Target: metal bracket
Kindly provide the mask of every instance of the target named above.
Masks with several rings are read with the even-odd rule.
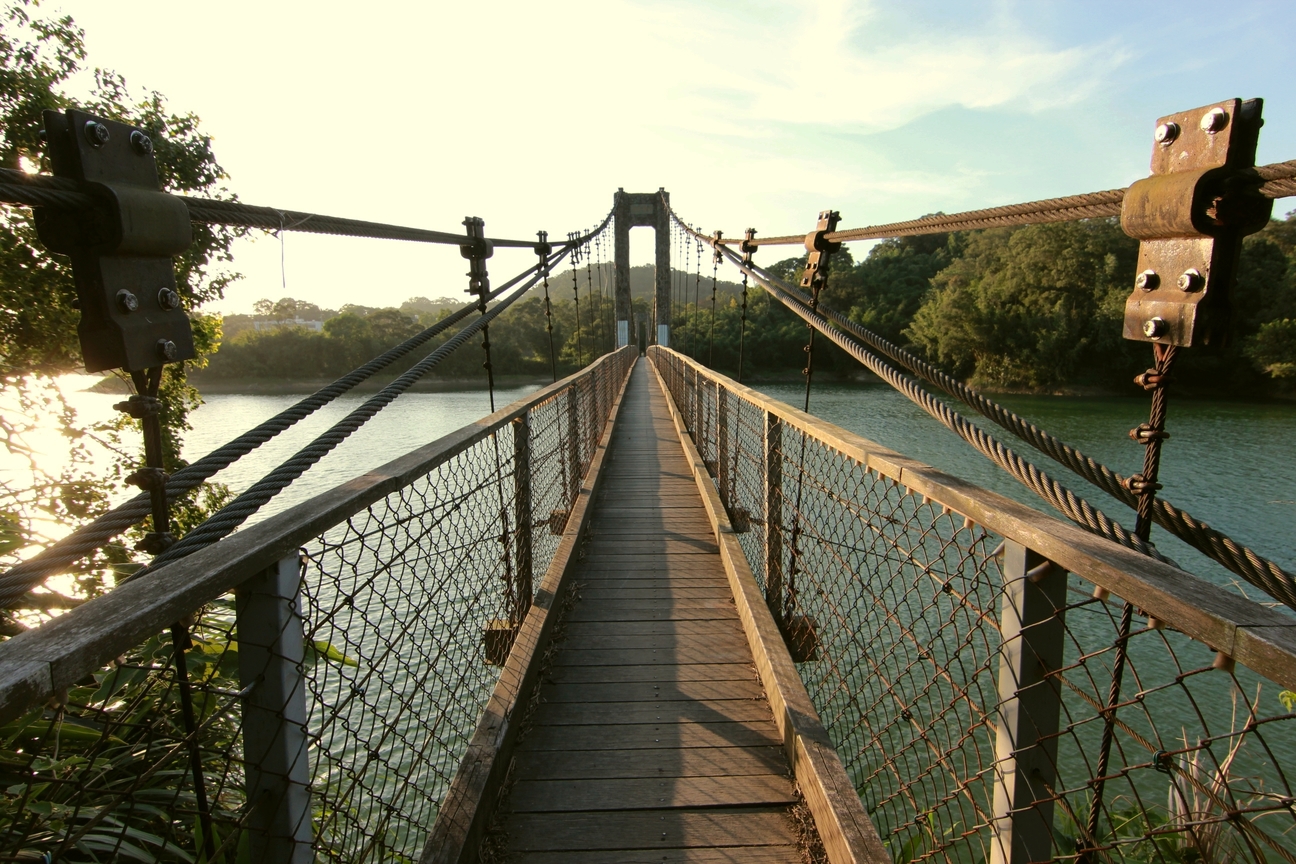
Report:
[[[743,265],[748,267],[752,265],[752,258],[758,247],[754,242],[755,239],[756,229],[752,228],[747,228],[745,234],[744,239],[740,245],[740,250],[742,253],[742,261]]]
[[[840,217],[840,212],[827,210],[820,212],[816,229],[806,235],[805,244],[808,254],[807,264],[800,283],[801,288],[810,290],[815,297],[826,283],[828,258],[841,248],[841,242],[831,243],[826,240],[826,235],[836,230]]]
[[[1122,203],[1121,224],[1126,233],[1141,241],[1135,287],[1126,304],[1123,335],[1127,339],[1185,347],[1222,342],[1227,335],[1230,315],[1229,288],[1235,274],[1243,237],[1264,227],[1272,213],[1272,201],[1259,194],[1260,178],[1253,170],[1263,101],[1234,99],[1161,118],[1156,128],[1151,167],[1152,175],[1129,186]]]
[[[718,264],[723,263],[723,254],[721,249],[721,245],[723,237],[722,231],[717,230],[712,234],[711,244],[713,251],[713,263]]]
[[[95,372],[116,368],[137,371],[195,357],[191,326],[177,291],[172,257],[189,248],[192,238],[188,209],[182,200],[161,191],[151,138],[138,128],[71,109],[65,113],[44,111],[45,136],[54,175],[76,181],[100,203],[90,210],[34,209],[38,236],[50,251],[70,255],[82,314],[78,329],[86,371]]]
[[[470,262],[469,279],[469,287],[465,292],[478,296],[485,312],[485,299],[489,292],[490,285],[485,261],[493,255],[493,244],[484,237],[484,220],[479,217],[466,217],[463,221],[466,230],[468,242],[460,246],[461,256]]]

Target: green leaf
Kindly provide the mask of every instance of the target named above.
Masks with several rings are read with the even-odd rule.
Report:
[[[329,642],[321,640],[307,640],[305,646],[305,661],[313,662],[320,658],[347,666],[358,668],[360,662],[347,656]]]

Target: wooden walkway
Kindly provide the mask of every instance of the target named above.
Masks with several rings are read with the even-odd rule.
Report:
[[[584,554],[574,574],[580,597],[565,620],[565,636],[541,685],[542,702],[515,752],[514,781],[503,816],[509,860],[581,864],[597,862],[800,862],[789,808],[795,801],[788,765],[737,614],[709,522],[659,387],[646,361],[638,361],[624,397]]]

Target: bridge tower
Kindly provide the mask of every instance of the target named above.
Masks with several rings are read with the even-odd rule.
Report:
[[[617,324],[617,347],[628,344],[630,337],[632,314],[629,269],[629,232],[632,227],[652,227],[655,231],[655,294],[650,324],[649,337],[662,346],[668,346],[670,341],[671,315],[671,296],[669,194],[662,188],[653,193],[626,193],[622,187],[614,195],[615,237],[615,313]]]

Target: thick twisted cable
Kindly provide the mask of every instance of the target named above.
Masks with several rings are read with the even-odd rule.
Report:
[[[385,388],[207,519],[130,578],[135,578],[211,545],[229,534],[374,416],[407,390],[422,377],[481,330],[538,282],[540,277],[534,274],[530,279]]]
[[[924,388],[913,378],[901,372],[832,325],[821,315],[803,306],[779,287],[776,281],[756,268],[743,265],[740,256],[725,248],[723,253],[741,270],[745,270],[764,289],[809,324],[984,455],[1072,521],[1093,533],[1160,560],[1166,560],[1155,548],[1141,540],[1092,505],[955,411]]]
[[[821,303],[818,309],[837,326],[846,330],[935,386],[964,402],[1005,429],[1127,506],[1137,508],[1138,498],[1125,487],[1123,476],[926,362],[871,332]],[[1180,539],[1276,599],[1296,609],[1296,577],[1274,562],[1159,497],[1153,501],[1153,520]],[[808,307],[809,299],[795,296],[801,292],[785,284],[796,299]]]
[[[932,234],[949,232],[1119,216],[1126,188],[1115,189],[949,214],[942,214],[904,221],[836,231],[826,235],[827,242],[839,242]],[[1296,195],[1296,160],[1256,167],[1254,171],[1263,182],[1259,189],[1261,196],[1273,199]],[[752,245],[799,245],[805,243],[805,234],[755,238]],[[743,242],[740,237],[719,241],[723,244],[737,244]]]
[[[174,501],[231,464],[430,340],[478,310],[477,301],[473,301],[440,321],[347,374],[175,473],[168,479],[166,492],[169,501]],[[114,537],[138,523],[151,513],[151,499],[147,493],[142,493],[88,523],[45,549],[37,555],[14,566],[0,575],[0,607],[102,546]],[[537,269],[533,267],[493,291],[490,298],[494,300]]]
[[[176,195],[187,206],[191,222],[255,228],[276,232],[281,230],[341,236],[349,236],[462,246],[467,238],[461,233],[436,231],[246,204],[241,202]],[[27,174],[21,171],[0,168],[0,202],[32,207],[45,206],[67,209],[86,209],[100,203],[94,196],[82,191],[79,184],[66,178]],[[488,238],[498,248],[535,248],[537,241]],[[578,236],[561,245],[582,244],[604,229],[611,217],[611,212],[591,234]]]
[[[821,303],[817,310],[840,328],[847,330],[868,345],[974,409],[1127,506],[1136,507],[1137,499],[1124,485],[1122,476],[928,363],[875,334]],[[1154,500],[1153,518],[1159,525],[1226,568],[1287,605],[1296,608],[1296,577],[1277,564],[1161,498]],[[796,287],[780,281],[780,286],[796,301],[808,309],[811,300]],[[1292,177],[1296,177],[1296,162],[1285,163]]]

